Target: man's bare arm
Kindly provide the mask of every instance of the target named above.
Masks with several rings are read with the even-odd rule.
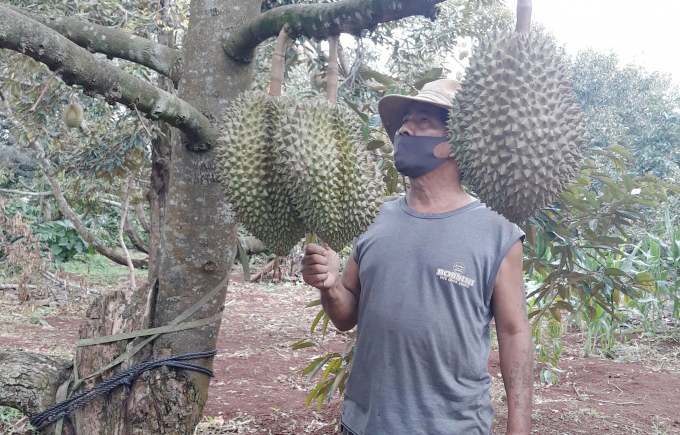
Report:
[[[528,321],[526,309],[526,299],[523,280],[522,261],[522,243],[518,240],[510,250],[502,262],[497,276],[492,299],[492,304],[497,332],[499,346],[501,371],[505,385],[508,407],[508,414],[507,435],[529,435],[531,427],[531,415],[533,384],[533,355],[530,326]]]
[[[305,255],[302,261],[302,272],[304,281],[320,290],[322,305],[332,322],[339,330],[344,331],[351,329],[357,324],[360,287],[358,266],[352,255],[346,265],[343,275],[339,278],[339,269],[340,265],[338,254],[329,248],[325,243],[323,247],[313,244],[308,244],[305,249]]]

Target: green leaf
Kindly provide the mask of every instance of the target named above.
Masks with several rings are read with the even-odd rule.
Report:
[[[608,176],[604,174],[599,174],[597,175],[593,174],[593,177],[597,179],[603,183],[611,188],[616,190],[620,190],[616,183]]]
[[[640,272],[642,273],[638,273],[635,277],[635,281],[638,283],[647,283],[652,282],[655,280],[653,276],[648,272]]]
[[[321,309],[315,318],[311,326],[310,333],[313,334],[316,327],[318,323],[324,315],[325,313],[326,312],[322,309]]]
[[[308,384],[313,377],[323,366],[332,356],[331,355],[327,355],[321,360],[319,362],[311,372],[307,379],[305,383],[305,387]]]
[[[582,285],[583,290],[587,296],[591,296],[592,292],[591,288],[589,283],[583,280]]]
[[[317,299],[317,300],[311,302],[306,305],[305,308],[313,307],[316,306],[321,305],[321,299]]]
[[[300,343],[295,343],[292,345],[291,346],[292,350],[296,350],[305,348],[309,347],[313,347],[317,345],[316,344],[312,342],[304,342]]]
[[[624,271],[620,269],[614,268],[608,268],[603,272],[607,275],[612,276],[628,276],[628,274]]]
[[[330,318],[326,315],[323,322],[322,327],[322,337],[325,337],[327,329],[327,328]]]
[[[632,158],[629,152],[623,147],[619,145],[615,144],[611,145],[607,148],[607,149],[616,153],[628,159],[629,160],[633,159]]]
[[[347,98],[345,96],[344,100],[347,105],[353,110],[357,113],[364,123],[367,123],[369,120],[369,116],[364,113],[353,103]]]
[[[417,81],[414,85],[415,89],[421,90],[424,85],[428,83],[439,79],[443,72],[443,68],[433,68],[424,74],[421,79]]]

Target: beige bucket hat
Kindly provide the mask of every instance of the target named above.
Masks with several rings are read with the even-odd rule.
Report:
[[[388,95],[382,98],[378,104],[378,109],[381,120],[391,140],[394,141],[395,134],[402,124],[403,117],[409,105],[415,101],[429,103],[441,108],[448,109],[452,108],[452,104],[456,91],[461,88],[460,82],[450,79],[441,79],[425,84],[416,96],[409,96],[394,94]]]

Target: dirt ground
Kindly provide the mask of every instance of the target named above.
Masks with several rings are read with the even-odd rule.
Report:
[[[317,292],[304,285],[249,284],[235,274],[230,283],[214,367],[215,377],[212,381],[203,421],[196,430],[196,434],[219,434],[254,433],[279,435],[296,434],[339,434],[338,423],[342,402],[338,395],[318,413],[316,406],[305,407],[305,400],[314,380],[307,388],[301,372],[314,358],[329,351],[343,351],[348,340],[346,335],[330,327],[326,339],[317,346],[293,351],[289,344],[309,336],[309,327],[319,308],[304,308],[307,303],[317,298]],[[578,332],[565,337],[559,385],[541,385],[537,374],[535,381],[532,433],[550,435],[601,434],[680,434],[680,344],[674,341],[652,342],[638,338],[616,348],[617,360],[583,357],[583,340]],[[0,350],[20,349],[71,357],[79,323],[84,318],[73,311],[38,309],[17,305],[9,292],[0,292]],[[507,410],[499,368],[498,352],[493,350],[489,362],[489,370],[493,377],[492,396],[497,417],[492,434],[505,434]],[[13,428],[0,426],[0,433],[24,433],[25,422],[14,421]]]

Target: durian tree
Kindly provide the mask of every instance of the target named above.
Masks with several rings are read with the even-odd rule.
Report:
[[[84,242],[113,261],[126,264],[125,257],[105,225],[111,219],[100,219],[105,215],[120,221],[117,203],[121,202],[121,186],[131,173],[137,171],[136,186],[132,193],[130,216],[125,220],[125,234],[139,252],[149,253],[150,260],[134,260],[135,266],[154,266],[160,237],[159,226],[167,174],[169,141],[162,124],[141,118],[136,111],[118,104],[110,105],[99,94],[84,95],[82,87],[70,86],[43,64],[14,51],[4,50],[0,53],[0,81],[5,109],[0,110],[0,134],[8,139],[5,148],[29,153],[32,145],[38,145],[44,152],[43,159],[33,155],[34,167],[46,176],[25,180],[37,190],[55,190],[56,194],[40,200],[40,219],[46,221],[67,219],[76,226]],[[132,37],[150,35],[163,44],[172,43],[167,34],[181,36],[185,28],[184,10],[181,2],[162,1],[160,11],[154,2],[140,0],[120,6],[119,2],[100,1],[94,6],[85,2],[58,3],[43,2],[30,11],[37,18],[46,19],[50,16],[68,16],[74,22],[85,20],[116,28]],[[164,76],[140,64],[116,58],[111,61],[125,72],[143,81],[163,85]],[[64,122],[67,108],[76,105],[84,108],[84,128],[69,128]],[[12,160],[4,162],[2,169],[10,175],[16,171]],[[48,177],[43,169],[49,167],[54,170]],[[19,7],[23,2],[12,2]]]
[[[120,293],[108,295],[89,309],[90,321],[80,329],[83,338],[166,325],[213,290],[217,292],[196,312],[195,319],[211,318],[222,310],[235,249],[237,221],[215,177],[215,152],[219,123],[230,101],[241,92],[251,88],[254,56],[259,44],[277,34],[288,23],[298,36],[320,40],[342,33],[361,35],[363,31],[405,17],[419,15],[435,19],[441,0],[404,1],[400,0],[345,0],[334,3],[287,5],[262,12],[261,0],[193,0],[190,5],[188,24],[179,48],[110,25],[107,15],[92,23],[73,16],[43,14],[22,2],[0,3],[0,47],[42,63],[64,83],[84,95],[78,103],[87,108],[86,97],[125,106],[135,115],[129,122],[139,126],[150,120],[157,122],[167,141],[161,157],[168,165],[154,175],[162,179],[164,214],[156,227],[160,255],[152,261],[151,281],[145,292],[137,291],[128,302]],[[141,375],[128,391],[121,387],[70,414],[63,423],[66,433],[166,433],[191,434],[206,401],[209,377],[193,371],[166,369]],[[0,361],[1,404],[17,408],[30,417],[62,397],[74,375],[73,364],[59,358],[34,355],[21,352],[1,352]],[[202,327],[163,335],[122,365],[124,369],[146,359],[214,349],[220,324],[219,320]],[[78,348],[74,361],[78,376],[82,380],[140,340]],[[35,131],[27,131],[25,137],[18,137],[36,151],[45,172],[49,172],[53,163],[45,159],[43,144],[47,142]],[[152,83],[119,66],[118,61],[140,66],[164,77],[163,83]],[[103,379],[99,375],[84,381],[80,388],[91,387]],[[210,368],[211,359],[196,361]],[[120,366],[107,372],[104,378],[120,370]],[[114,1],[106,5],[112,9],[117,7]],[[153,168],[150,181],[154,188]]]

